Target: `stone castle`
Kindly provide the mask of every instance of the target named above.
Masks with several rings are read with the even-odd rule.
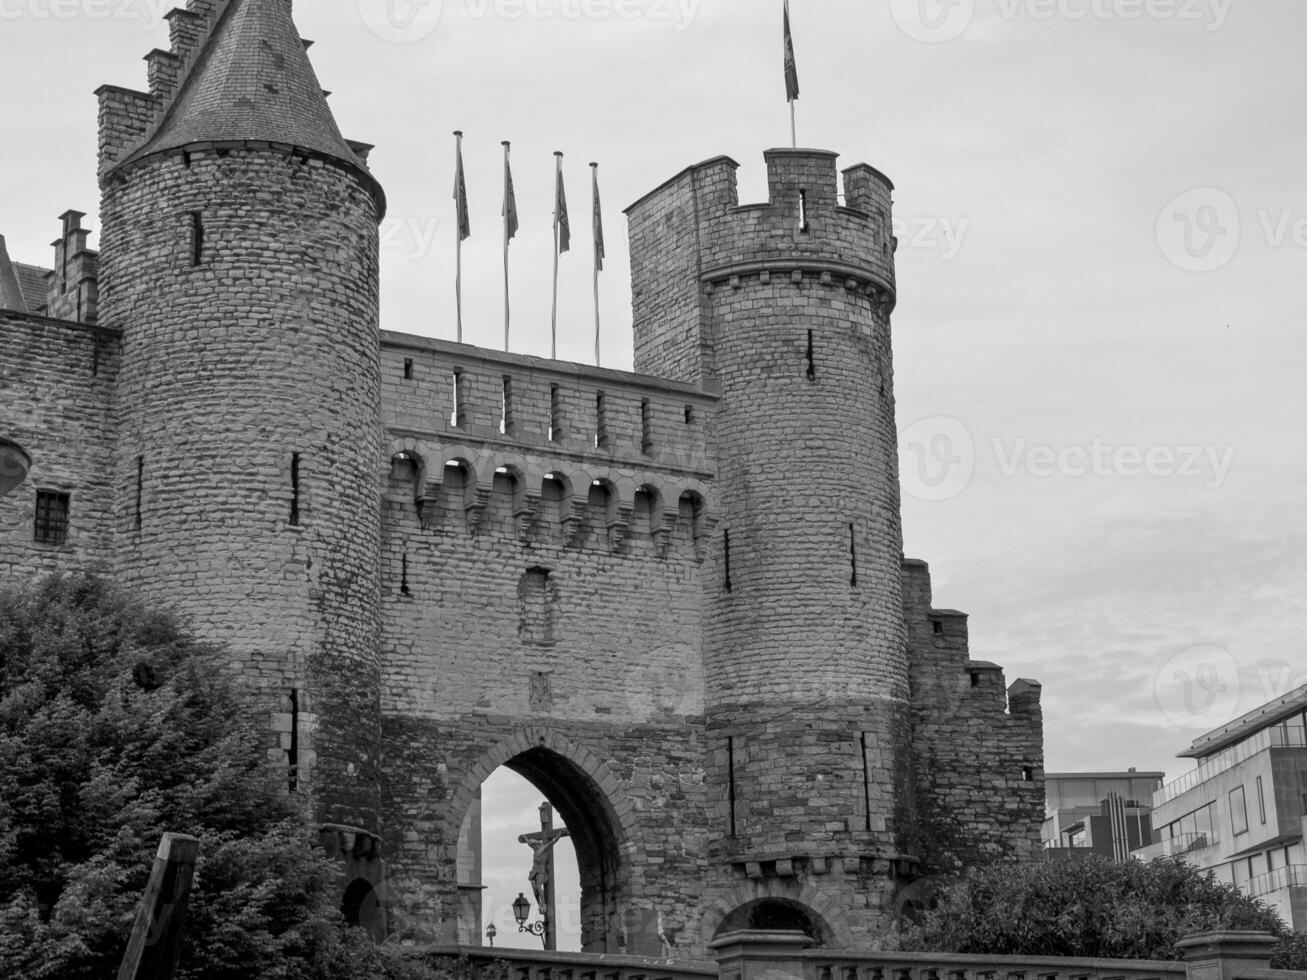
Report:
[[[844,169],[841,193],[834,153],[807,149],[767,151],[768,202],[739,205],[734,161],[722,157],[686,169],[629,208],[636,374],[543,360],[378,329],[378,226],[387,205],[363,144],[342,139],[284,0],[195,0],[168,15],[172,48],[148,54],[148,90],[99,89],[100,250],[90,250],[81,212],[65,213],[51,270],[11,261],[0,247],[0,432],[14,488],[0,500],[0,579],[93,568],[184,615],[200,637],[223,643],[270,710],[269,752],[340,860],[345,909],[374,929],[445,942],[478,943],[476,882],[462,875],[481,784],[500,765],[524,775],[553,803],[573,835],[581,875],[584,948],[702,958],[712,937],[732,927],[800,927],[826,946],[868,947],[935,877],[976,861],[1034,857],[1044,801],[1040,687],[969,656],[966,615],[933,607],[927,565],[903,559],[889,322],[896,300],[890,180],[867,164]]]

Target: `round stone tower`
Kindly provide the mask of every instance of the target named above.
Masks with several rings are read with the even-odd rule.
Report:
[[[898,881],[914,872],[907,664],[901,585],[902,553],[889,317],[895,301],[890,181],[865,164],[844,171],[844,203],[839,201],[835,154],[816,150],[768,151],[769,202],[739,207],[733,160],[719,159],[689,169],[630,209],[637,370],[701,384],[721,395],[713,426],[722,509],[705,598],[706,719],[715,745],[709,774],[720,800],[720,832],[713,853],[720,867],[726,925],[764,928],[793,923],[838,942],[864,938],[883,925]]]
[[[378,308],[378,226],[384,197],[356,148],[342,139],[291,18],[289,0],[231,0],[171,14],[176,52],[158,65],[183,65],[175,78],[151,76],[155,118],[130,142],[139,100],[102,92],[102,322],[123,329],[116,526],[118,570],[125,582],[182,613],[202,638],[226,645],[242,675],[266,698],[271,716],[270,757],[285,765],[288,786],[302,797],[334,840],[346,839],[352,877],[371,877],[364,865],[377,858],[380,736],[378,638],[380,399]]]

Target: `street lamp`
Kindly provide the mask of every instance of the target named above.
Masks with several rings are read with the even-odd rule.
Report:
[[[493,922],[487,925],[485,932],[490,947],[494,947],[494,940],[497,934],[497,929]]]
[[[528,925],[527,921],[531,911],[531,904],[521,891],[512,904],[514,916],[518,924],[520,932],[525,932],[540,937],[544,943],[546,926],[543,920]]]

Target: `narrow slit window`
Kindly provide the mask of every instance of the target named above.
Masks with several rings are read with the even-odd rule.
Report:
[[[564,441],[565,433],[563,419],[562,400],[560,388],[558,384],[550,384],[550,418],[549,441],[557,443]]]
[[[729,832],[731,837],[735,837],[737,832],[736,821],[736,794],[734,737],[727,737],[728,791],[729,817]]]
[[[606,406],[606,396],[604,392],[597,392],[596,397],[596,428],[594,444],[596,449],[607,448],[609,443]]]
[[[809,230],[807,193],[806,190],[800,190],[799,195],[799,231],[806,234]]]
[[[642,454],[649,455],[653,448],[653,411],[651,401],[647,399],[642,399],[641,407]]]
[[[136,461],[135,507],[134,520],[136,530],[141,530],[143,522],[143,493],[144,455],[138,455]]]
[[[67,541],[70,509],[70,494],[63,492],[37,490],[34,528],[34,541],[41,544],[62,545]]]
[[[865,829],[868,833],[872,830],[870,797],[870,777],[867,740],[867,735],[864,731],[860,736],[860,743],[864,785],[863,789],[864,801]]]
[[[401,568],[401,584],[400,591],[403,596],[411,596],[408,573],[408,557],[407,552],[402,553]]]
[[[289,697],[290,719],[289,746],[287,752],[288,776],[288,788],[291,793],[297,792],[299,780],[299,719],[300,707],[299,690],[291,689]]]
[[[412,358],[404,358],[403,376],[405,380],[414,380],[414,363]]]
[[[513,388],[511,376],[504,375],[502,379],[501,410],[500,433],[505,436],[513,433]]]
[[[814,342],[814,330],[807,330],[807,337],[806,360],[807,364],[806,373],[807,379],[811,381],[815,379]]]
[[[856,533],[856,529],[854,524],[849,524],[849,549],[851,569],[850,585],[854,587],[858,586],[857,556]]]
[[[204,226],[202,213],[197,210],[189,214],[190,230],[190,266],[195,267],[201,266],[204,249]]]
[[[463,372],[456,368],[452,374],[451,383],[453,404],[450,419],[450,425],[455,428],[462,428],[466,426],[465,381]]]
[[[723,555],[724,563],[724,585],[725,591],[732,592],[731,565],[731,544],[729,531],[724,531]]]
[[[687,404],[684,409],[684,420],[686,425],[693,425],[695,421],[695,416],[693,406]]]
[[[1256,777],[1256,785],[1260,822],[1263,826],[1267,822],[1265,801],[1263,779],[1260,775]]]
[[[293,453],[291,463],[291,489],[292,493],[290,507],[289,522],[291,526],[299,526],[301,517],[301,453]]]

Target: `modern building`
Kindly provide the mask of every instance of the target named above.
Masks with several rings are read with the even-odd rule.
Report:
[[[1180,757],[1197,760],[1196,768],[1160,788],[1154,795],[1155,843],[1134,853],[1141,858],[1175,854],[1278,909],[1285,922],[1300,930],[1307,929],[1307,855],[1304,851],[1304,815],[1307,809],[1307,693],[1305,685],[1199,737]]]
[[[1154,791],[1161,787],[1164,777],[1162,772],[1140,772],[1133,768],[1122,772],[1047,773],[1045,777],[1045,817],[1041,829],[1041,843],[1048,857],[1065,857],[1086,853],[1095,853],[1117,860],[1125,860],[1133,851],[1152,839],[1152,799]]]

